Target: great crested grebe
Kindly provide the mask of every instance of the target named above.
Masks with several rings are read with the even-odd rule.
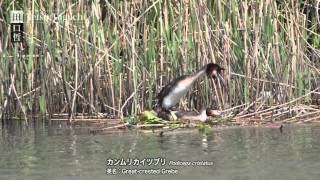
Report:
[[[198,79],[206,74],[208,78],[209,77],[219,78],[222,82],[224,81],[221,75],[221,71],[225,69],[221,67],[217,64],[211,63],[209,63],[195,73],[188,75],[183,75],[172,81],[163,88],[160,92],[157,97],[158,99],[158,104],[161,108],[162,109],[167,111],[178,103],[182,96],[184,96],[192,86],[193,83]]]
[[[209,116],[219,116],[223,113],[221,111],[214,109],[206,108],[208,109],[202,109],[200,112],[196,111],[187,111],[183,110],[177,111],[170,111],[170,113],[167,111],[162,111],[156,112],[157,116],[163,119],[168,120],[173,120],[192,121],[198,121],[205,122]]]
[[[185,121],[198,121],[205,122],[208,118],[210,116],[220,116],[222,114],[221,111],[213,109],[207,108],[209,109],[203,109],[199,112],[193,111],[179,111],[175,113],[177,119]]]

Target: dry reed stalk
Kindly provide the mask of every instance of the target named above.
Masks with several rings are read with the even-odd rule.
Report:
[[[309,92],[304,95],[297,98],[289,102],[278,105],[271,108],[266,109],[261,111],[256,112],[247,114],[240,116],[234,117],[237,119],[243,118],[251,116],[258,115],[258,114],[266,112],[271,111],[278,108],[287,106],[288,105],[298,101],[302,99],[311,94],[319,89],[320,89],[320,87],[317,88]]]
[[[243,114],[250,108],[253,106],[255,106],[256,102],[261,100],[263,97],[262,95],[261,97],[260,97],[250,104],[245,108],[238,114],[237,115],[241,116]]]
[[[305,120],[299,122],[303,123],[306,123],[318,120],[320,120],[320,116],[318,116]]]
[[[113,124],[109,122],[112,121],[110,122],[114,121],[115,119],[110,119],[94,118],[84,118],[84,119],[76,117],[73,117],[73,122],[85,121],[92,122],[90,121],[106,122],[107,122],[108,124]],[[52,118],[49,120],[54,121],[69,121],[69,118]],[[116,121],[118,121],[113,123],[118,124],[119,124],[120,120],[121,119],[116,119]]]
[[[128,123],[124,123],[119,125],[109,127],[103,128],[100,130],[104,131],[112,129],[125,128],[129,125],[131,124]]]
[[[167,126],[164,124],[139,124],[135,126],[137,127],[135,128],[154,128],[152,127],[156,128],[163,127]]]
[[[72,118],[75,106],[77,94],[78,88],[78,62],[79,61],[78,56],[78,49],[77,47],[79,46],[75,45],[75,86],[74,90],[72,103],[71,108],[71,114],[69,118],[70,121],[72,121]]]
[[[257,82],[262,82],[269,83],[281,86],[292,87],[290,88],[295,88],[295,86],[289,84],[278,82],[276,82],[268,80],[260,79],[244,75],[232,72],[231,71],[231,75],[237,76],[249,79],[259,81]]]
[[[290,122],[292,120],[298,120],[296,119],[301,118],[307,116],[318,115],[316,114],[320,113],[320,110],[318,110],[316,111],[307,113],[301,114],[303,113],[300,113],[295,116],[294,117],[282,120],[282,122]]]

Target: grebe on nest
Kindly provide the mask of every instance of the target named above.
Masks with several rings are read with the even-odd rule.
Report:
[[[221,67],[217,64],[211,63],[209,63],[199,70],[193,74],[189,75],[184,75],[179,77],[172,81],[163,88],[160,92],[157,97],[158,99],[158,106],[160,106],[162,110],[168,111],[174,106],[178,103],[182,96],[184,96],[192,86],[195,81],[201,77],[205,75],[207,75],[207,77],[211,77],[218,78],[223,82],[224,81],[221,75],[221,71],[225,69]]]
[[[205,122],[208,118],[210,116],[220,116],[222,114],[221,111],[213,109],[207,108],[209,109],[203,109],[199,112],[193,111],[179,111],[175,113],[177,119],[185,121],[198,121]]]
[[[187,111],[183,110],[179,111],[170,111],[170,113],[166,111],[163,111],[157,112],[157,116],[163,119],[168,120],[172,120],[191,121],[198,121],[205,122],[208,118],[210,116],[219,116],[223,113],[220,111],[215,109],[207,108],[208,109],[203,109],[199,112],[195,111]]]

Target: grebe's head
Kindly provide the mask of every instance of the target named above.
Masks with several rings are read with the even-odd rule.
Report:
[[[224,80],[221,74],[223,70],[226,70],[219,65],[214,63],[210,63],[206,65],[206,73],[208,77],[218,78],[219,79],[224,83]]]
[[[219,65],[214,63],[210,63],[206,65],[206,73],[208,77],[218,77],[220,75],[221,77],[221,71],[225,69],[223,68]]]
[[[222,115],[222,112],[218,110],[214,109],[212,109],[208,108],[207,110],[206,108],[206,112],[207,116],[218,116]]]

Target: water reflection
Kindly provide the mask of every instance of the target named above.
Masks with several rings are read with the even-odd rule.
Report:
[[[214,129],[211,133],[204,135],[196,131],[185,131],[168,133],[163,136],[152,133],[141,133],[134,131],[125,133],[91,135],[86,128],[71,127],[64,125],[59,126],[42,123],[35,123],[27,128],[21,123],[10,122],[1,128],[0,147],[0,179],[43,179],[49,177],[54,179],[146,179],[155,176],[109,176],[105,174],[105,160],[110,157],[115,158],[126,158],[130,157],[141,158],[164,157],[168,160],[194,161],[205,160],[214,162],[214,166],[202,167],[178,167],[180,174],[173,179],[193,179],[197,177],[204,179],[314,179],[319,177],[320,157],[320,126],[286,126],[282,134],[278,129],[262,128],[244,128]],[[162,179],[172,179],[172,176],[161,176]]]

